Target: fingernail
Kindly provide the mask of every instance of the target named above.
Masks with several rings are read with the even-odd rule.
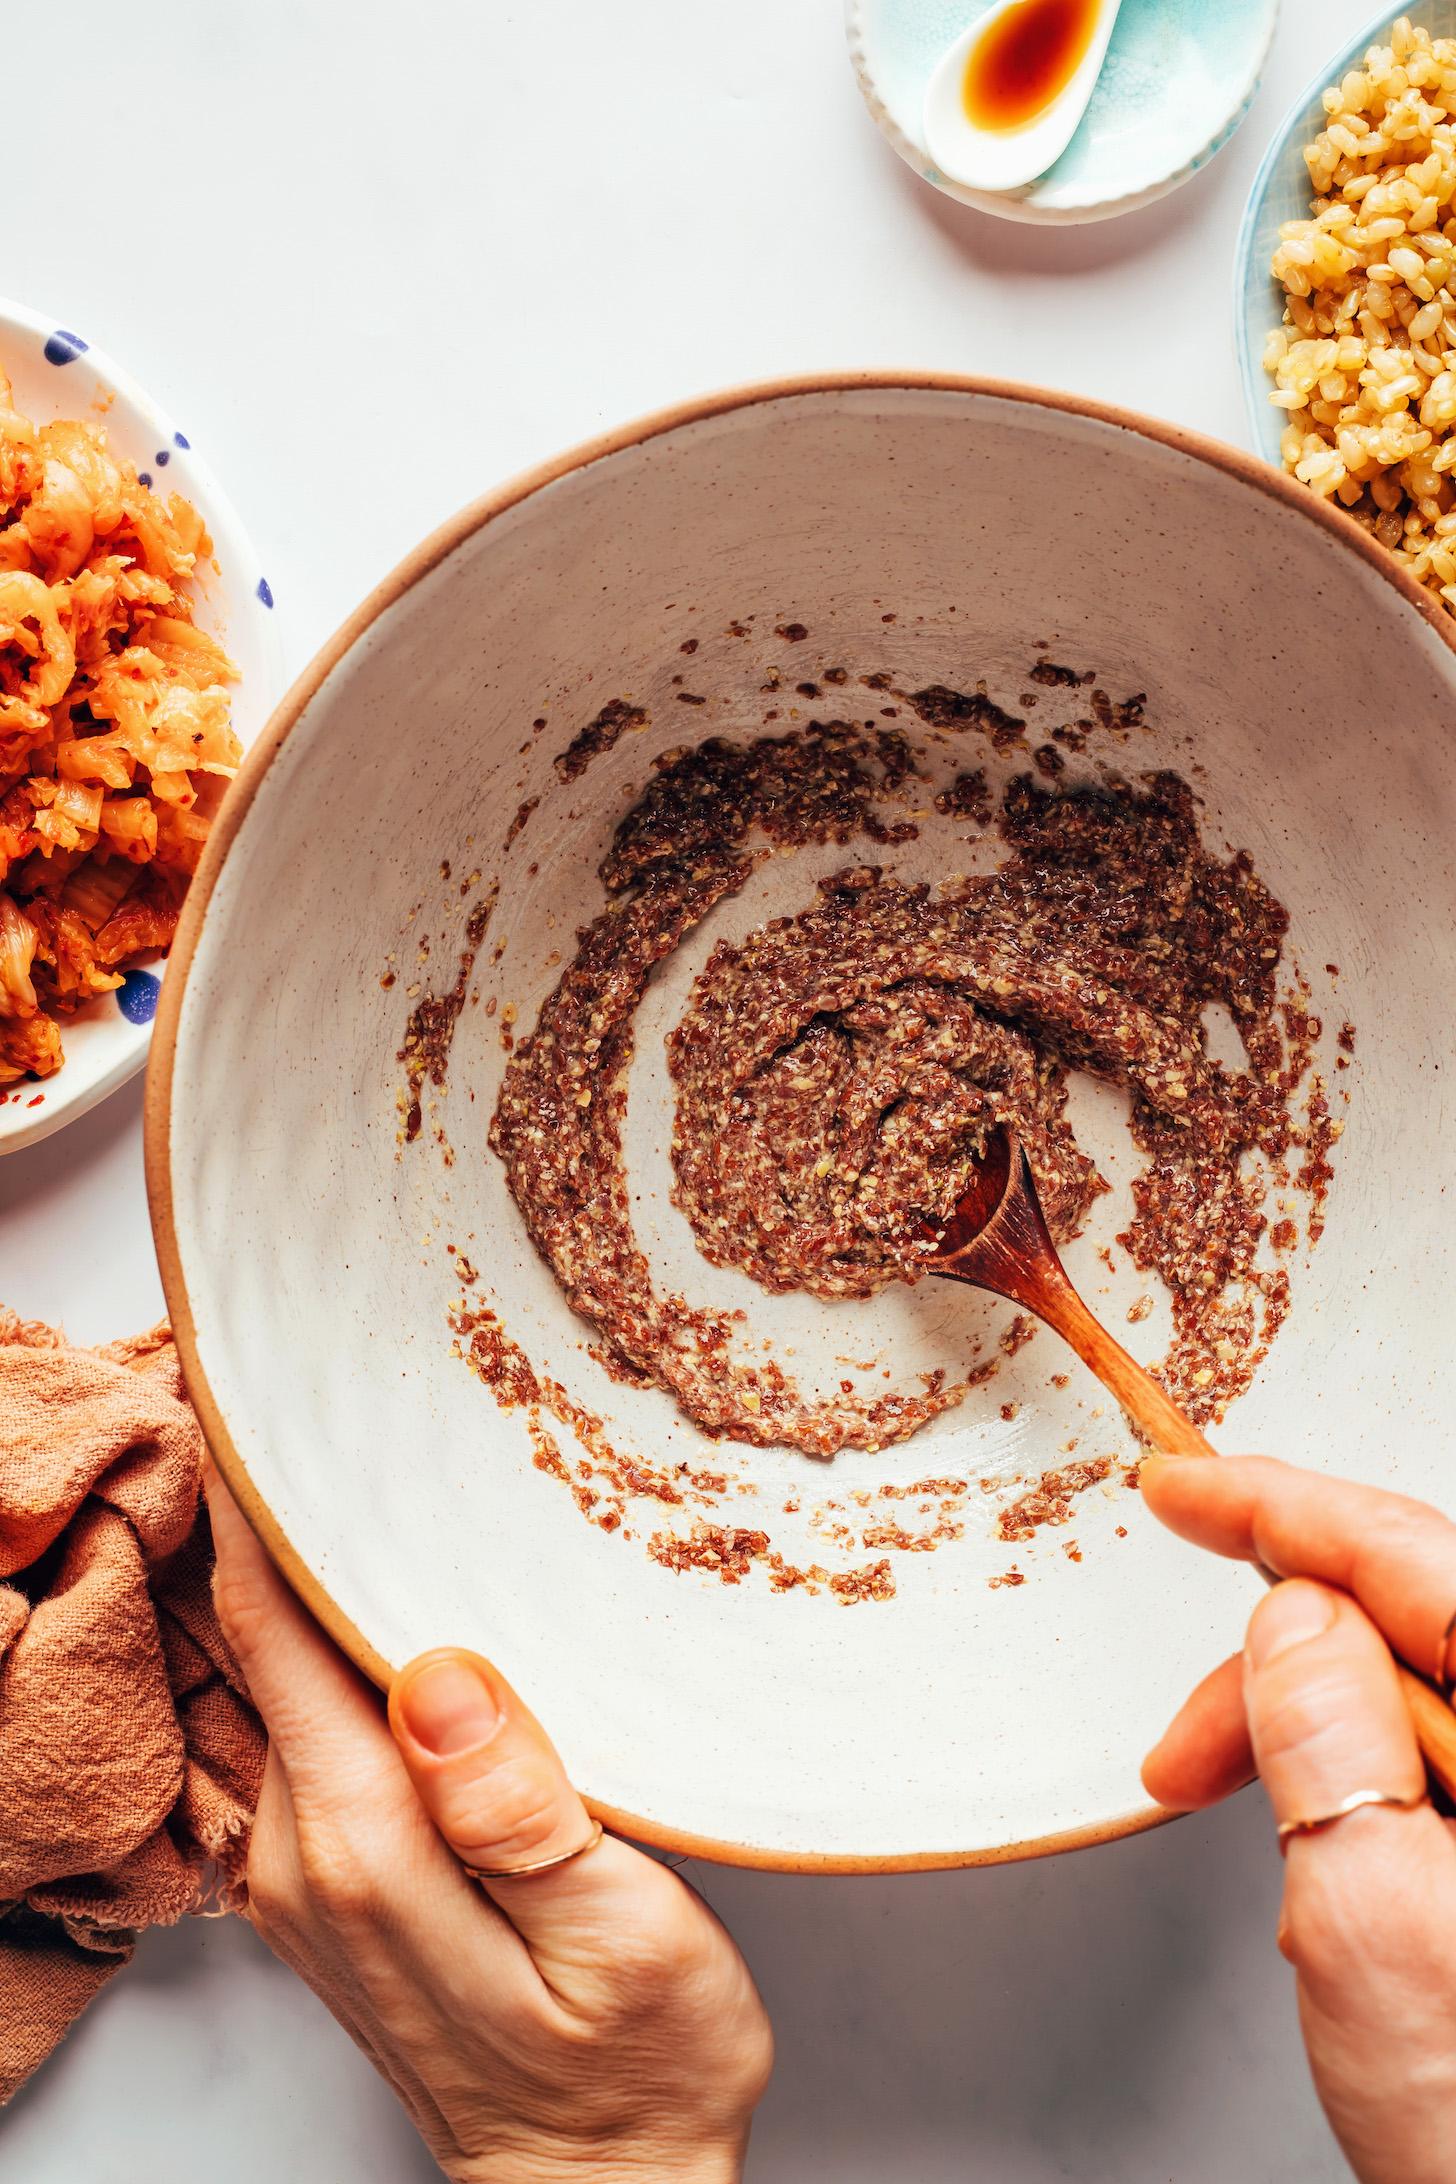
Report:
[[[480,1667],[467,1655],[459,1654],[430,1659],[413,1672],[407,1671],[397,1699],[398,1710],[408,1734],[426,1751],[443,1758],[478,1746],[489,1739],[501,1717],[495,1694]]]
[[[1296,1580],[1279,1584],[1256,1610],[1246,1638],[1246,1655],[1255,1669],[1263,1666],[1293,1647],[1320,1636],[1332,1626],[1337,1612],[1333,1596],[1316,1585]]]

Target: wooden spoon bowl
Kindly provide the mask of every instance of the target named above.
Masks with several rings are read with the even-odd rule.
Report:
[[[1009,1127],[998,1124],[989,1134],[972,1183],[943,1231],[927,1264],[931,1274],[975,1286],[1014,1301],[1054,1328],[1112,1393],[1150,1445],[1168,1454],[1211,1455],[1216,1451],[1155,1378],[1125,1351],[1090,1312],[1065,1273],[1045,1220],[1025,1150]]]

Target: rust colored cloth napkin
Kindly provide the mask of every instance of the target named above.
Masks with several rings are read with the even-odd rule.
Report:
[[[203,1448],[167,1329],[98,1350],[82,1349],[0,1307],[0,2105],[11,2098],[104,1983],[131,1955],[139,1930],[199,1909],[210,1889],[225,1906],[238,1900],[265,1752],[264,1734],[212,1611],[212,1545],[199,1490]]]

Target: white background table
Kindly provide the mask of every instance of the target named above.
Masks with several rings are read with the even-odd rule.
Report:
[[[717,9],[670,0],[268,0],[139,11],[92,0],[56,7],[6,11],[6,183],[0,195],[0,287],[104,345],[170,408],[222,477],[265,556],[294,669],[423,532],[501,476],[655,405],[738,379],[857,364],[986,372],[1071,388],[1244,439],[1229,312],[1235,226],[1262,146],[1294,92],[1367,15],[1367,0],[1288,0],[1264,89],[1235,144],[1171,201],[1102,227],[1045,233],[977,217],[912,178],[871,126],[849,72],[837,0],[745,0]],[[1289,1974],[1273,1947],[1280,1869],[1258,1792],[1217,1815],[1083,1856],[979,1873],[821,1881],[694,1869],[758,1973],[779,2034],[780,2068],[754,2137],[753,2184],[936,2184],[955,2178],[994,2184],[1321,2184],[1344,2175],[1302,2071]],[[235,1920],[155,1934],[0,2125],[0,2172],[23,2184],[414,2184],[437,2174],[383,2087],[323,2011]],[[141,1327],[161,1310],[142,1187],[139,1084],[47,1143],[0,1163],[0,1297],[89,1341]]]

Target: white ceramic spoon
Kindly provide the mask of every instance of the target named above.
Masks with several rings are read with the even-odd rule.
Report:
[[[923,134],[932,159],[947,178],[966,187],[1000,192],[1024,186],[1046,172],[1065,150],[1080,123],[1098,79],[1122,0],[1099,0],[1088,45],[1073,74],[1045,107],[1020,126],[989,128],[976,125],[968,112],[964,91],[968,65],[983,42],[993,38],[1008,17],[1039,10],[1043,0],[1000,0],[952,43],[935,70],[926,93]]]

